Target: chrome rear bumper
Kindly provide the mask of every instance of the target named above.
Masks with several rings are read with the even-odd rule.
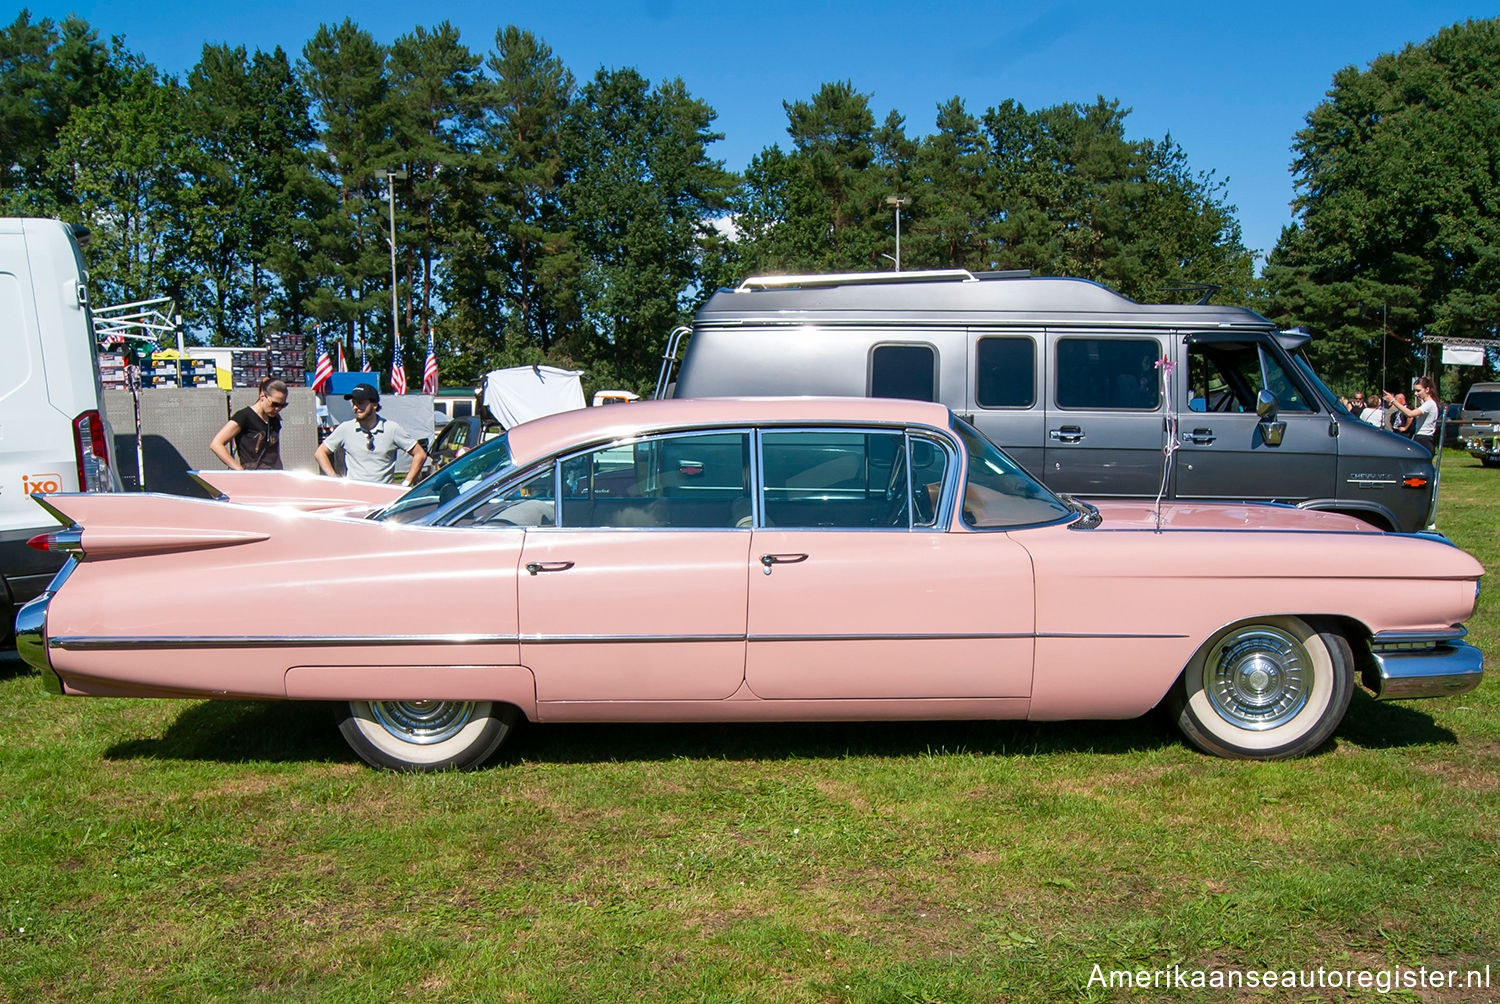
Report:
[[[1371,638],[1371,660],[1364,666],[1363,683],[1381,700],[1453,696],[1469,692],[1477,687],[1483,678],[1483,654],[1463,640],[1465,629],[1457,628],[1449,632],[1433,633],[1382,633]]]
[[[22,606],[17,615],[15,625],[16,647],[23,660],[41,673],[44,690],[56,694],[63,693],[60,677],[52,670],[47,649],[46,614],[53,594],[49,590]]]

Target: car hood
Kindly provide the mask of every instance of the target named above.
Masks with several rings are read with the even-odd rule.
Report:
[[[1101,529],[1247,530],[1328,532],[1378,534],[1383,532],[1352,516],[1271,503],[1162,503],[1159,508],[1150,501],[1094,501],[1102,518]]]

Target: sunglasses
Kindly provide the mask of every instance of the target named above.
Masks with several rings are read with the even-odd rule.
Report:
[[[367,445],[368,451],[374,451],[375,447],[374,441],[375,435],[375,430],[363,430],[368,438]]]
[[[267,399],[267,407],[277,410],[280,410],[286,407],[288,402],[284,401],[278,401]]]

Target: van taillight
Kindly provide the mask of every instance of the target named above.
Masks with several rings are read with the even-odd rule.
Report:
[[[111,491],[111,474],[103,421],[99,410],[90,410],[81,414],[73,420],[79,491]]]

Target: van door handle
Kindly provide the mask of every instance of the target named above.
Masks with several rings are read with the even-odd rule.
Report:
[[[1211,429],[1202,428],[1198,428],[1189,433],[1183,434],[1183,438],[1189,442],[1200,445],[1207,445],[1211,444],[1215,441],[1216,437]]]
[[[1075,443],[1080,442],[1086,437],[1080,426],[1069,425],[1048,431],[1049,438],[1063,443]]]
[[[553,561],[549,562],[531,562],[525,566],[528,573],[533,576],[543,572],[565,571],[571,569],[575,563],[571,561]]]

